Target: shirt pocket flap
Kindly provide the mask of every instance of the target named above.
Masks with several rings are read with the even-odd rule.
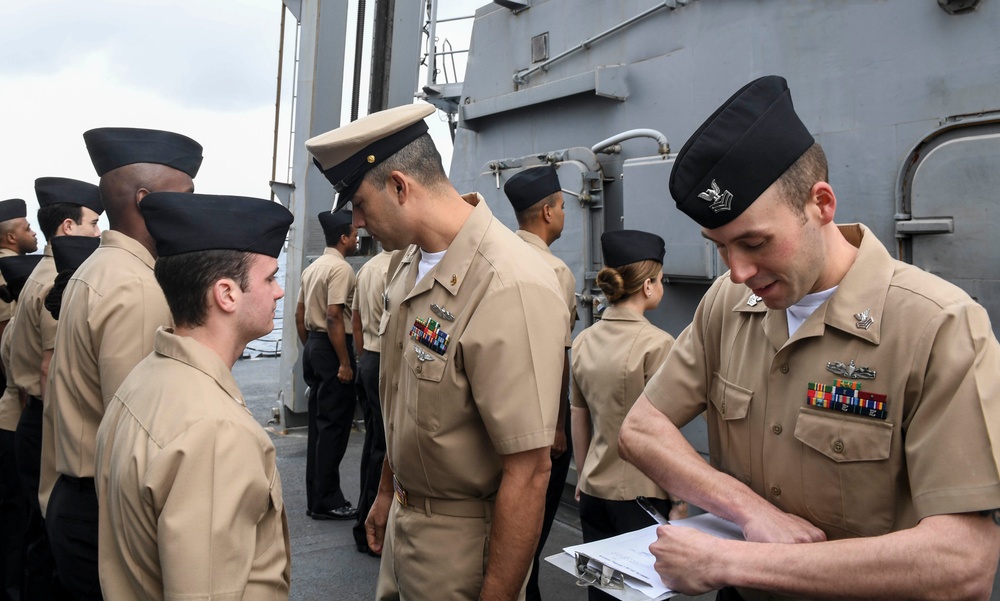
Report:
[[[891,424],[879,421],[867,422],[835,415],[826,415],[807,408],[801,408],[796,424],[794,435],[799,441],[836,462],[850,462],[886,460],[890,457],[893,428]]]
[[[377,332],[378,336],[383,336],[387,330],[391,315],[389,311],[384,311],[381,316]]]
[[[723,420],[731,420],[746,419],[750,403],[753,397],[753,391],[738,386],[727,381],[716,372],[713,377],[709,398]]]

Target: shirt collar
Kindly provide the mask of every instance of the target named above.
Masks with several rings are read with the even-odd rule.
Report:
[[[894,272],[893,259],[875,235],[863,223],[838,225],[839,230],[850,243],[859,249],[856,259],[830,299],[818,308],[811,318],[798,329],[793,337],[797,339],[822,335],[826,325],[878,345],[880,338],[880,330],[887,292]],[[767,313],[765,320],[765,330],[774,330],[776,339],[787,338],[787,318],[784,310],[778,311],[769,311],[764,303],[748,289],[732,310],[744,313]],[[865,311],[872,322],[868,323],[864,315]],[[779,333],[784,332],[783,338]]]
[[[125,251],[135,256],[149,267],[149,269],[153,269],[155,260],[147,248],[136,240],[120,232],[113,230],[105,230],[101,235],[100,247],[109,248],[117,248]]]
[[[324,255],[329,255],[342,260],[346,260],[342,253],[334,247],[326,247],[324,251]]]
[[[173,329],[161,326],[156,332],[154,338],[154,353],[176,360],[202,372],[217,382],[220,387],[236,402],[245,407],[245,402],[231,371],[216,353],[193,338],[174,334]]]
[[[525,230],[519,229],[515,233],[516,235],[527,243],[551,253],[549,246],[537,235],[531,232]]]
[[[470,193],[461,197],[475,208],[472,212],[447,250],[444,256],[433,271],[416,284],[408,294],[407,298],[417,295],[430,288],[433,282],[431,276],[453,296],[457,294],[474,259],[481,242],[493,218],[492,214],[483,197],[477,193]],[[414,261],[419,248],[411,246],[402,260],[408,263]]]
[[[601,319],[604,321],[622,321],[649,322],[642,314],[638,313],[631,309],[618,304],[609,306],[602,312]]]

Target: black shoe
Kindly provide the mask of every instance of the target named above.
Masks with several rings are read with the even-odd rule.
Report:
[[[307,509],[306,512],[307,517],[312,517],[313,515],[313,514],[312,510]]]
[[[348,502],[340,508],[323,511],[312,511],[310,518],[316,520],[353,520],[357,518],[358,510]]]

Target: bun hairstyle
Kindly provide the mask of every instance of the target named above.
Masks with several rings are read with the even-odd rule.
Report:
[[[601,269],[596,278],[597,284],[606,297],[609,303],[614,304],[633,295],[642,290],[644,282],[648,279],[656,278],[662,267],[662,263],[652,260],[643,260],[616,267],[605,267]]]

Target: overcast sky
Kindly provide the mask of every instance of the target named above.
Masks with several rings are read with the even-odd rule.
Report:
[[[0,198],[21,197],[29,203],[29,219],[35,226],[34,178],[46,176],[69,177],[97,183],[81,134],[90,128],[110,126],[164,129],[186,134],[204,145],[204,161],[195,183],[198,192],[269,197],[279,34],[282,6],[280,0],[229,0],[225,2],[198,0],[39,0],[18,2],[11,0],[0,3]],[[289,131],[286,118],[279,133],[279,153],[287,149]],[[294,31],[289,26],[285,53],[291,56]],[[283,180],[288,158],[281,156],[277,180]],[[436,128],[439,147],[447,141],[446,128]],[[286,93],[291,90],[291,71],[286,67]],[[448,165],[451,147],[443,149]]]

